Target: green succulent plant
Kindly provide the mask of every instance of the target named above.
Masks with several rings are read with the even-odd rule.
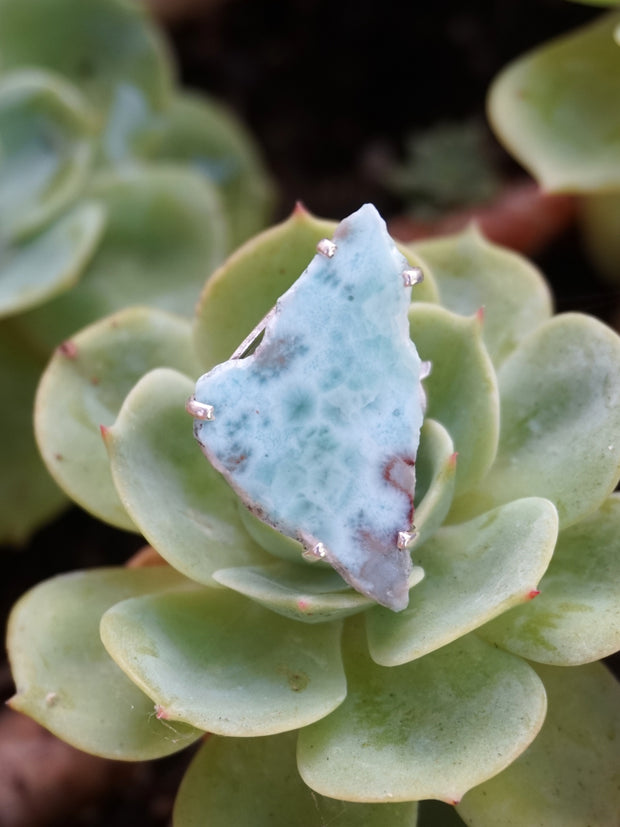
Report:
[[[620,636],[620,498],[613,492],[620,474],[620,338],[594,318],[574,313],[552,317],[549,291],[537,270],[521,256],[488,243],[476,230],[400,248],[412,267],[425,272],[406,314],[418,355],[433,365],[424,385],[428,401],[416,462],[414,564],[425,572],[412,577],[409,605],[399,612],[378,604],[367,589],[355,590],[325,562],[307,563],[300,543],[257,518],[197,448],[185,408],[198,375],[226,361],[237,348],[262,356],[248,335],[309,264],[321,239],[332,236],[337,226],[297,208],[290,219],[247,242],[207,281],[193,323],[157,309],[126,309],[85,328],[55,352],[38,389],[35,420],[38,441],[47,465],[67,493],[100,518],[141,533],[162,558],[162,566],[105,568],[59,576],[34,588],[17,603],[9,622],[8,645],[17,691],[10,703],[80,749],[127,761],[168,755],[204,737],[179,790],[173,817],[176,827],[204,825],[420,825],[615,827],[620,809],[620,692],[614,678],[598,660],[617,650]],[[355,374],[361,389],[390,375],[378,340],[369,346],[363,306],[342,327],[346,342],[365,342],[369,378]],[[355,272],[330,271],[344,285],[364,267],[370,233],[353,253]],[[358,453],[364,457],[364,417],[353,430]],[[304,492],[303,481],[290,487],[291,498]],[[286,401],[274,393],[273,416]],[[330,356],[329,370],[348,367]]]
[[[12,403],[3,406],[1,418],[3,467],[0,506],[0,542],[20,542],[67,501],[42,467],[32,436],[31,411],[37,380],[54,347],[75,330],[129,304],[142,303],[190,316],[204,280],[232,248],[264,226],[271,199],[269,184],[255,148],[239,123],[215,102],[178,89],[172,61],[161,34],[138,3],[119,0],[0,0],[0,373],[3,397]]]
[[[488,104],[490,121],[498,137],[547,192],[573,193],[580,196],[580,221],[586,245],[593,260],[602,274],[617,281],[620,273],[620,117],[617,104],[620,87],[620,12],[613,11],[597,18],[591,23],[542,45],[515,60],[500,73],[491,87]],[[618,5],[617,0],[597,0],[593,5]]]

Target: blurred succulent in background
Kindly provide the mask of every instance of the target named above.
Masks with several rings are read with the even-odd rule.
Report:
[[[580,196],[581,224],[585,241],[593,260],[603,274],[617,281],[620,275],[620,113],[618,106],[620,91],[620,11],[599,16],[593,23],[557,38],[519,58],[502,71],[491,88],[489,98],[489,117],[497,135],[507,148],[549,193],[573,193]],[[615,2],[600,0],[592,5],[619,5]]]
[[[114,310],[137,302],[190,316],[205,278],[230,249],[265,225],[271,190],[253,144],[237,121],[215,102],[177,90],[171,58],[161,36],[139,5],[127,0],[0,0],[0,361],[2,395],[2,481],[0,501],[0,542],[19,542],[66,501],[41,466],[31,433],[31,412],[36,382],[53,348],[75,330]]]
[[[473,119],[461,122],[457,121],[441,122],[426,130],[410,136],[407,143],[404,163],[389,166],[385,172],[385,182],[387,186],[406,200],[408,212],[419,219],[430,219],[446,213],[446,211],[488,202],[500,192],[501,178],[488,134],[488,128],[481,120]]]
[[[246,243],[208,280],[192,323],[156,308],[122,310],[81,331],[57,350],[43,376],[36,400],[36,432],[45,462],[67,493],[103,520],[141,532],[160,557],[158,566],[101,569],[59,576],[27,592],[12,612],[8,644],[17,690],[11,704],[77,747],[101,755],[132,760],[168,755],[210,733],[185,775],[175,806],[175,826],[230,825],[420,825],[615,827],[620,806],[620,692],[600,660],[619,648],[620,500],[613,492],[620,473],[620,338],[603,324],[579,313],[552,317],[548,290],[536,269],[519,255],[490,244],[474,230],[401,248],[410,263],[406,283],[425,272],[404,318],[420,358],[433,364],[424,385],[428,403],[416,459],[415,538],[409,605],[399,612],[378,604],[367,589],[355,590],[325,562],[306,562],[301,544],[258,519],[199,452],[184,407],[199,375],[226,361],[242,342],[239,364],[292,372],[293,390],[307,390],[308,373],[294,366],[295,322],[275,353],[268,326],[259,344],[246,339],[313,258],[319,241],[336,233],[337,250],[324,242],[312,266],[328,319],[334,290],[353,297],[342,319],[343,359],[319,357],[326,382],[312,390],[317,407],[333,407],[323,426],[328,434],[332,415],[350,423],[358,459],[371,435],[358,400],[391,393],[383,339],[394,326],[389,313],[380,329],[371,328],[362,294],[368,267],[392,278],[398,257],[377,214],[368,206],[337,228],[297,208],[289,220]],[[314,400],[273,392],[261,412],[267,446],[284,439],[275,422],[303,418]],[[335,460],[324,476],[328,492],[339,490],[343,446],[325,441]],[[350,383],[346,355],[358,346],[368,369]],[[230,470],[243,463],[234,442],[246,432],[230,427]],[[289,481],[290,500],[309,494],[304,477]],[[317,321],[317,341],[331,328]],[[419,407],[419,383],[409,389]],[[402,475],[393,484],[409,493]]]

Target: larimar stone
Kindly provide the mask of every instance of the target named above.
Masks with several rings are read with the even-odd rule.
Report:
[[[252,512],[281,532],[302,542],[308,553],[326,561],[355,589],[396,611],[406,607],[413,568],[408,543],[413,523],[414,468],[424,407],[420,359],[409,337],[408,309],[411,295],[410,267],[396,247],[375,207],[366,205],[339,224],[330,247],[325,243],[298,280],[279,300],[264,322],[264,334],[254,350],[245,346],[263,332],[260,326],[237,352],[246,358],[233,358],[200,377],[189,410],[195,412],[212,405],[214,418],[195,419],[195,435],[209,461],[222,473]]]

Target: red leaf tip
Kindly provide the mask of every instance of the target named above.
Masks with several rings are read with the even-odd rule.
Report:
[[[77,346],[74,341],[70,340],[66,340],[60,344],[57,348],[58,353],[70,359],[75,359],[78,354],[78,350]]]

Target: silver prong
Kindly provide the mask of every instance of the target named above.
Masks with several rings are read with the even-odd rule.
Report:
[[[235,350],[229,358],[230,360],[243,358],[255,349],[257,342],[260,340],[271,320],[275,315],[276,309],[274,306],[263,318],[258,324]]]
[[[187,401],[185,406],[187,413],[188,413],[195,418],[201,420],[211,421],[215,419],[214,410],[214,406],[197,401],[193,395]]]
[[[432,368],[432,363],[429,361],[422,361],[420,368],[420,379],[422,380],[426,378],[431,374]]]
[[[403,282],[405,287],[412,287],[420,283],[424,280],[424,274],[421,268],[416,266],[404,270],[402,273]]]
[[[337,245],[333,243],[330,239],[324,238],[318,242],[316,249],[318,253],[328,258],[332,258],[337,250]]]
[[[410,547],[415,539],[417,535],[417,531],[413,530],[407,531],[402,531],[398,532],[397,542],[397,546],[399,550],[404,550]]]
[[[315,562],[317,560],[325,558],[327,553],[326,549],[323,543],[317,541],[317,543],[304,549],[302,553],[302,557],[307,560],[311,562]]]

